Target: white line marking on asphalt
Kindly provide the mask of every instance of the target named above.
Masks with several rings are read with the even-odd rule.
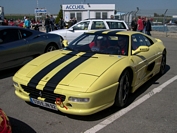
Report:
[[[100,123],[91,128],[84,132],[85,133],[95,133],[100,130],[102,129],[113,122],[117,119],[119,118],[131,110],[145,101],[155,94],[160,92],[164,88],[168,85],[176,80],[177,80],[177,75],[175,76],[164,83],[158,87],[153,89],[152,91],[142,97],[136,101],[132,103],[132,104],[125,108],[112,115]]]

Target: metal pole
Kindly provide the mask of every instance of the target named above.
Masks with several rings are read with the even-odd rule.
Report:
[[[38,0],[37,1],[37,9],[38,7]]]
[[[139,10],[139,7],[137,7],[137,11],[135,12],[135,16],[134,16],[136,19],[136,15]]]
[[[163,20],[164,30],[166,33],[166,38],[167,36],[167,25],[165,23],[165,17],[166,13],[168,10],[167,8],[164,14]]]
[[[128,15],[128,24],[130,28],[130,16],[133,11],[131,11]],[[132,20],[132,19],[131,18],[131,20]]]

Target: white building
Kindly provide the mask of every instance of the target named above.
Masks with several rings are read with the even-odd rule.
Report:
[[[63,14],[65,21],[68,21],[74,17],[79,21],[90,18],[110,18],[111,15],[114,15],[115,8],[115,4],[68,4],[66,5],[62,5]]]

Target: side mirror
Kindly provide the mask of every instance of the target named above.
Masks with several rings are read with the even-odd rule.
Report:
[[[63,40],[62,43],[64,46],[65,47],[69,46],[68,45],[68,40]]]
[[[139,46],[136,50],[132,50],[132,53],[133,55],[141,52],[145,52],[149,51],[149,47],[147,46]]]

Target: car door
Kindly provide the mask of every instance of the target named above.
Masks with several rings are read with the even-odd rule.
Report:
[[[156,54],[154,48],[155,50],[155,46],[154,46],[152,41],[148,38],[145,36],[141,34],[134,34],[133,36],[132,34],[131,40],[132,46],[132,50],[134,50],[140,46],[147,46],[149,47],[149,51],[145,52],[141,52],[134,55],[132,55],[132,60],[134,63],[134,68],[136,75],[135,73],[136,77],[136,80],[135,85],[137,85],[145,81],[151,76],[152,76],[152,71],[155,66],[155,58]],[[136,48],[135,46],[136,44]]]
[[[75,38],[79,36],[85,32],[89,31],[89,27],[90,21],[83,21],[85,22],[80,22],[68,29],[66,33],[66,39],[70,42],[75,39]]]
[[[9,68],[13,67],[14,66],[19,66],[20,63],[21,65],[23,61],[27,51],[26,42],[26,41],[22,39],[18,30],[19,29],[13,28],[15,29],[11,28],[12,29],[5,29],[0,31],[0,39],[2,39],[2,42],[0,44],[0,69]]]
[[[26,55],[28,59],[29,59],[35,56],[36,55],[38,55],[42,53],[41,51],[45,52],[44,51],[44,47],[45,49],[44,45],[48,43],[47,42],[46,40],[49,38],[47,36],[46,38],[47,34],[46,36],[44,35],[43,35],[39,33],[34,33],[28,30],[22,29],[20,29],[20,32],[22,37],[26,42],[27,50]]]

